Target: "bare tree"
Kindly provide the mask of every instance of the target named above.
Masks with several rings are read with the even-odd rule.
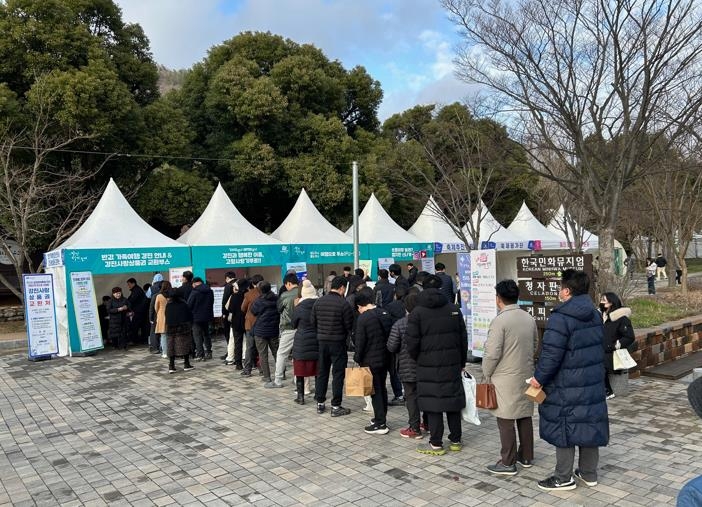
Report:
[[[536,162],[534,170],[558,183],[594,218],[599,233],[601,278],[612,278],[614,274],[613,240],[622,192],[640,174],[642,162],[649,161],[651,147],[661,139],[673,142],[692,125],[699,124],[702,99],[702,73],[699,68],[702,51],[702,27],[699,2],[692,0],[520,0],[515,2],[498,0],[442,0],[442,4],[463,32],[464,42],[457,56],[458,73],[464,80],[487,86]],[[567,169],[567,175],[556,174],[539,155],[549,151],[559,158]]]
[[[38,99],[35,103],[31,115],[31,124],[23,128],[15,129],[13,124],[8,122],[0,126],[0,248],[11,259],[20,285],[14,285],[4,276],[0,274],[0,282],[23,301],[22,276],[25,271],[36,272],[39,266],[35,265],[31,255],[36,249],[48,245],[48,249],[53,249],[70,236],[92,210],[100,192],[88,190],[87,184],[111,157],[107,156],[96,169],[85,170],[74,158],[68,171],[58,161],[67,155],[64,151],[77,141],[91,137],[76,130],[59,127],[52,117],[51,107],[52,99],[48,91],[44,97],[38,96],[45,90],[37,90]],[[19,255],[14,255],[9,245],[14,241],[19,245]]]

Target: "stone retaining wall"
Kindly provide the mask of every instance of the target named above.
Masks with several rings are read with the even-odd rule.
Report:
[[[695,351],[702,349],[702,316],[695,316],[671,322],[651,328],[636,330],[636,349],[631,355],[638,362],[638,367],[630,372],[630,378],[637,378],[643,370],[653,367],[672,360],[681,358]]]
[[[24,310],[23,306],[19,305],[17,306],[10,306],[0,307],[0,322],[13,321],[20,321],[24,319]]]

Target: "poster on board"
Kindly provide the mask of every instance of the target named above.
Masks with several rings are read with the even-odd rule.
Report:
[[[458,271],[459,281],[459,302],[461,310],[466,326],[468,341],[468,350],[472,350],[472,327],[471,304],[471,258],[470,253],[458,253],[456,256],[456,263]]]
[[[359,260],[359,268],[363,270],[364,271],[364,275],[367,277],[373,278],[372,271],[373,260]]]
[[[173,288],[177,288],[183,285],[183,280],[182,275],[184,271],[192,271],[192,265],[187,267],[177,268],[169,268],[169,280]]]
[[[28,342],[28,355],[31,360],[48,357],[54,354],[58,354],[58,339],[53,282],[53,276],[49,274],[23,274],[23,287],[25,307],[25,318]]]
[[[222,308],[223,304],[222,301],[225,287],[210,287],[214,295],[213,308],[214,316],[215,318],[222,317]]]
[[[306,262],[294,262],[292,263],[286,263],[286,270],[284,275],[293,271],[294,271],[300,284],[303,280],[307,278],[308,269]]]
[[[80,350],[74,352],[86,352],[103,348],[103,344],[92,276],[92,272],[71,272],[71,286],[80,346]]]
[[[483,357],[485,344],[487,340],[489,325],[497,314],[495,295],[496,275],[496,260],[495,249],[471,251],[471,314],[472,318],[471,347],[472,354],[477,357]]]

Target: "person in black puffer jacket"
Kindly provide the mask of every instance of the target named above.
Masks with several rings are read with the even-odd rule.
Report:
[[[214,306],[214,294],[211,288],[206,285],[200,277],[194,277],[192,283],[192,288],[187,303],[191,311],[193,318],[193,336],[196,348],[196,361],[200,361],[208,359],[212,359],[212,344],[209,328],[214,316],[213,308]]]
[[[424,281],[424,290],[417,296],[417,305],[409,316],[406,337],[407,350],[410,356],[417,361],[417,392],[419,409],[428,413],[428,419],[431,436],[429,444],[418,446],[417,451],[426,454],[441,455],[446,453],[442,441],[444,428],[443,415],[445,411],[449,429],[450,450],[459,451],[462,446],[461,411],[465,406],[465,395],[462,384],[461,371],[465,366],[467,357],[467,335],[465,322],[461,313],[454,304],[450,303],[440,291],[441,281],[436,275],[428,275]]]
[[[371,397],[374,415],[370,425],[364,428],[365,432],[371,434],[387,434],[389,430],[386,424],[386,419],[388,402],[387,397],[387,377],[389,362],[389,354],[387,348],[387,341],[392,325],[392,318],[386,310],[376,307],[373,303],[374,297],[371,291],[362,291],[356,294],[355,300],[359,313],[355,331],[356,345],[354,361],[362,366],[369,367],[373,377],[373,393]]]
[[[310,322],[316,328],[319,345],[319,372],[315,389],[315,396],[317,403],[317,410],[319,414],[324,413],[330,368],[333,374],[332,389],[332,404],[331,417],[348,415],[351,411],[341,406],[345,371],[348,362],[347,341],[353,327],[353,310],[344,298],[348,281],[345,277],[339,276],[332,280],[330,293],[317,300],[312,309]]]
[[[258,285],[262,295],[254,301],[251,308],[251,313],[257,317],[252,330],[254,335],[256,343],[256,347],[259,353],[261,370],[263,374],[262,382],[270,382],[271,380],[268,350],[270,349],[273,356],[276,357],[279,340],[279,323],[280,315],[277,309],[277,295],[271,291],[271,283],[263,281]]]
[[[189,371],[193,369],[189,361],[192,350],[192,327],[193,317],[188,305],[182,298],[182,293],[177,289],[172,289],[169,294],[169,300],[165,309],[167,344],[167,355],[169,359],[169,373],[176,373],[175,360],[176,357],[184,357],[184,371]]]
[[[227,348],[227,356],[225,360],[225,365],[235,365],[236,370],[243,370],[243,341],[245,330],[245,315],[241,308],[245,295],[249,288],[249,280],[242,278],[232,283],[232,293],[228,301],[227,313],[226,317],[230,324],[230,328],[231,336]]]
[[[614,352],[617,347],[617,341],[619,342],[620,348],[627,349],[634,343],[635,339],[634,331],[630,320],[631,312],[630,308],[623,307],[621,300],[615,293],[607,292],[602,295],[600,302],[600,310],[602,313],[604,324],[604,346],[605,354],[604,358],[605,370],[605,378],[606,398],[611,399],[615,397],[609,378],[609,374],[622,374],[627,372],[627,370],[614,370],[613,363],[613,356]]]
[[[307,390],[304,379],[318,376],[318,366],[319,346],[316,329],[311,322],[312,309],[318,298],[315,287],[309,280],[304,280],[300,292],[300,299],[294,309],[291,321],[292,327],[296,330],[292,349],[294,374],[296,378],[297,396],[294,401],[299,404],[304,405],[304,396]]]

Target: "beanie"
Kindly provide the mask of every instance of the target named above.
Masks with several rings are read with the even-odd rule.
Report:
[[[304,299],[317,298],[317,293],[315,288],[310,280],[304,280],[302,284],[301,295],[301,299],[304,300]]]
[[[702,418],[702,376],[694,381],[688,386],[687,391],[689,401],[693,409],[698,417]]]

